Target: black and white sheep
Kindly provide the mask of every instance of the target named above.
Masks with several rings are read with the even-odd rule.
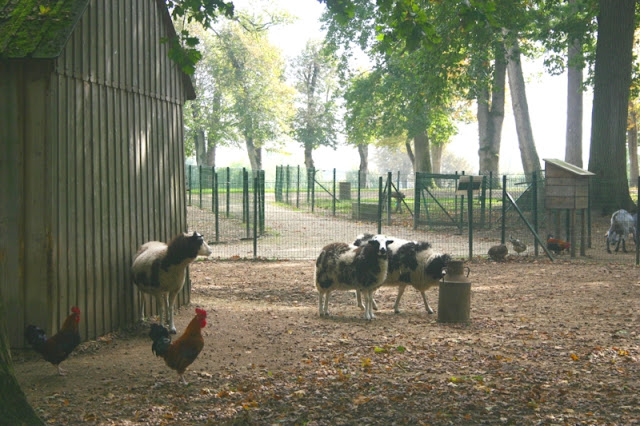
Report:
[[[443,270],[451,259],[450,255],[437,253],[432,249],[431,244],[427,242],[412,241],[391,237],[394,241],[389,246],[389,263],[387,277],[382,286],[398,287],[398,294],[394,306],[394,312],[399,313],[399,304],[406,287],[410,285],[421,293],[426,311],[430,314],[435,313],[427,301],[426,290],[437,285],[444,275]],[[370,234],[362,234],[354,241],[354,245],[358,246],[368,241],[374,235]],[[362,309],[361,295],[357,292],[357,303]],[[377,309],[374,299],[373,308]]]
[[[173,307],[177,296],[184,284],[187,266],[199,256],[209,256],[212,252],[202,236],[196,232],[191,233],[181,233],[175,236],[168,244],[158,241],[151,241],[144,244],[139,248],[134,258],[131,273],[133,282],[140,291],[153,295],[161,302],[161,324],[166,320],[171,333],[176,333],[173,318]],[[141,316],[144,317],[144,298],[141,298]]]
[[[605,235],[606,239],[607,252],[611,253],[610,247],[611,243],[616,245],[615,251],[619,252],[620,242],[622,242],[623,251],[627,253],[625,242],[629,234],[633,234],[633,240],[637,243],[636,227],[637,213],[633,215],[623,209],[614,212],[611,218],[611,224],[609,229]]]
[[[318,304],[320,316],[329,316],[328,303],[330,293],[335,290],[356,290],[361,292],[364,296],[365,319],[370,320],[374,318],[372,303],[374,291],[383,283],[387,275],[388,263],[388,246],[394,241],[382,235],[376,235],[364,244],[358,247],[344,243],[333,243],[324,247],[317,259],[315,273],[315,284],[319,295]]]

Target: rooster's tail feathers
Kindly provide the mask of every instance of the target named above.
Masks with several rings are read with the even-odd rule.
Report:
[[[42,346],[46,342],[47,338],[46,334],[43,329],[34,325],[28,325],[25,330],[25,338],[28,343],[33,347],[37,349],[37,348]]]
[[[151,329],[149,335],[152,340],[153,340],[152,351],[156,356],[164,356],[166,353],[171,343],[171,338],[168,330],[164,327],[160,325],[156,324],[151,324]]]

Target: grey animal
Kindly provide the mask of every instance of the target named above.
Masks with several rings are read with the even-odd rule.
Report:
[[[506,256],[508,253],[508,249],[506,245],[502,244],[494,246],[493,246],[489,249],[488,254],[491,259],[495,261],[500,262],[504,261]]]
[[[611,243],[616,245],[615,251],[619,252],[620,243],[622,243],[623,252],[627,252],[625,242],[629,234],[632,234],[634,242],[637,244],[636,226],[637,218],[637,213],[633,215],[623,209],[617,210],[619,211],[614,212],[611,218],[611,224],[609,229],[605,235],[606,241],[607,252],[611,253],[610,247]]]

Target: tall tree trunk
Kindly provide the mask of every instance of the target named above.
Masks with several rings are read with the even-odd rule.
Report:
[[[567,60],[568,62],[568,73],[567,82],[568,86],[567,99],[567,115],[566,136],[565,161],[578,167],[583,168],[582,151],[582,127],[583,115],[582,66],[576,64],[576,59],[581,55],[581,45],[578,39],[569,40]],[[571,3],[576,0],[570,0]]]
[[[436,174],[441,174],[442,157],[444,146],[443,144],[432,144],[431,147],[432,171]]]
[[[10,350],[10,346],[6,322],[6,314],[4,308],[4,303],[0,294],[0,410],[3,424],[28,425],[43,425],[44,423],[37,415],[28,402],[25,395],[15,377]]]
[[[362,188],[368,187],[367,183],[368,169],[368,152],[369,144],[362,144],[357,146],[358,152],[360,159],[360,165],[359,169],[360,177],[360,183]]]
[[[196,155],[196,165],[206,165],[206,154],[205,135],[203,127],[199,127],[194,130],[194,144]],[[194,123],[199,126],[200,118],[200,108],[197,102],[193,102],[191,110]]]
[[[635,206],[630,196],[626,170],[626,128],[628,113],[628,105],[632,66],[632,51],[634,35],[635,0],[599,0],[598,33],[594,74],[594,87],[589,168],[597,177],[592,187],[592,206],[601,209],[603,213],[609,213],[620,208],[635,210]]]
[[[511,94],[514,115],[516,123],[516,127],[523,169],[529,181],[534,173],[541,169],[540,162],[534,142],[529,113],[521,62],[521,56],[518,41],[514,38],[507,49],[509,86]]]
[[[478,110],[477,114],[479,134],[479,170],[481,174],[489,174],[491,171],[496,178],[499,174],[499,155],[504,114],[506,75],[507,64],[505,56],[504,46],[500,44],[494,49],[495,59],[494,74],[491,89],[491,102],[489,102],[489,93],[488,89],[482,89],[478,97]]]
[[[304,163],[306,168],[309,169],[313,169],[314,167],[314,163],[313,159],[312,154],[313,149],[310,143],[305,143],[304,146]]]
[[[253,138],[247,137],[246,139],[246,143],[248,155],[251,167],[254,172],[262,169],[262,160],[261,156],[262,152],[260,147],[256,147],[254,143]]]
[[[638,134],[637,112],[630,101],[629,109],[630,108],[629,116],[628,137],[628,147],[630,166],[630,185],[633,187],[637,187],[638,177],[639,173],[638,166],[638,152],[637,148]]]
[[[216,167],[216,147],[215,143],[211,143],[209,140],[208,147],[206,155],[207,159],[206,165],[210,167]]]
[[[412,148],[410,139],[407,139],[407,141],[405,143],[406,150],[412,165],[414,173],[416,172],[415,163],[415,157]]]
[[[430,152],[429,139],[426,131],[414,136],[414,149],[415,157],[414,170],[417,172],[432,173],[432,165],[431,161]]]

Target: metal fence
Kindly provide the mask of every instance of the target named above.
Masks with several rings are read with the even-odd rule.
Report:
[[[463,174],[436,175],[419,173],[403,181],[394,173],[362,179],[356,173],[346,174],[331,170],[310,170],[300,167],[278,166],[268,179],[263,172],[255,174],[245,169],[236,169],[187,166],[187,216],[190,229],[199,231],[213,244],[214,256],[220,258],[315,259],[324,245],[337,241],[349,242],[362,232],[381,233],[407,239],[429,241],[436,250],[461,258],[486,256],[490,247],[502,243],[507,245],[511,256],[541,256],[555,259],[637,264],[638,250],[629,237],[626,252],[607,253],[604,235],[610,225],[610,217],[595,213],[590,208],[576,211],[544,209],[544,172],[527,179],[524,175],[484,176],[470,176]],[[556,254],[545,249],[548,236],[567,241],[571,240],[570,228],[575,230],[574,247]],[[517,255],[509,241],[513,237],[526,244],[527,249]],[[599,183],[592,179],[591,186]]]

